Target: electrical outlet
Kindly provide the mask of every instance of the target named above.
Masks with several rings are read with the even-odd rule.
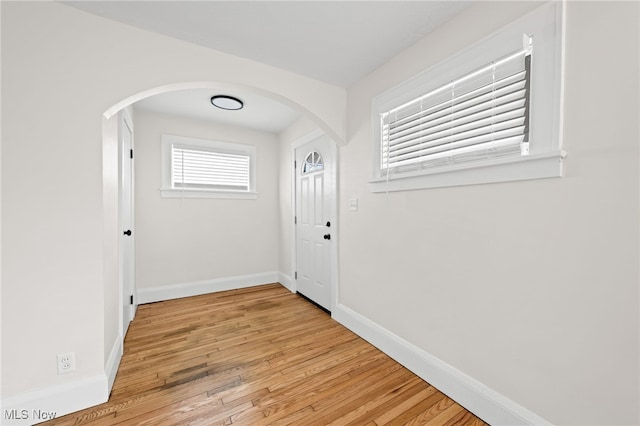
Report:
[[[71,353],[60,354],[57,356],[58,374],[62,374],[70,372],[75,370],[75,357],[74,352],[69,352]]]

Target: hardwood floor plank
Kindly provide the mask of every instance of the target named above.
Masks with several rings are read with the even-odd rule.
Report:
[[[191,417],[203,407],[215,413],[222,408],[222,402],[209,397],[205,394],[200,394],[193,397],[181,400],[171,404],[164,405],[162,410],[146,411],[140,412],[132,411],[128,412],[123,416],[116,415],[114,425],[121,424],[135,424],[139,426],[156,425],[167,425],[183,423],[187,419]],[[212,422],[219,419],[211,418]],[[172,413],[168,417],[166,412]]]
[[[474,416],[469,412],[463,409],[454,417],[442,426],[453,426],[468,425],[473,422],[475,416]]]
[[[376,401],[381,397],[387,394],[389,389],[393,389],[401,386],[412,378],[412,373],[406,370],[400,370],[395,374],[391,374],[381,378],[374,376],[374,382],[365,379],[347,390],[350,392],[336,392],[321,399],[312,405],[315,411],[323,414],[322,419],[323,424],[329,424],[353,410],[352,407],[362,407],[372,400]]]
[[[360,425],[365,424],[373,420],[375,416],[375,412],[380,411],[384,412],[396,407],[402,402],[422,389],[428,386],[420,378],[413,376],[395,388],[390,389],[385,393],[361,405],[357,406],[347,413],[342,414],[342,416],[330,422],[326,425],[336,426],[343,425]]]
[[[460,413],[465,409],[456,403],[455,403],[449,407],[434,418],[435,419],[428,424],[431,426],[443,426],[458,415]]]
[[[307,406],[303,408],[282,418],[278,422],[278,424],[285,425],[294,425],[309,424],[309,417],[313,415],[314,411],[311,406]]]
[[[415,424],[435,426],[482,426],[486,424],[371,345],[334,321],[325,313],[277,284],[249,288],[141,305],[125,339],[124,353],[109,402],[44,423],[48,426],[179,425],[328,425],[337,426],[352,425]]]
[[[419,413],[404,424],[407,425],[417,425],[426,424],[439,426],[448,421],[453,416],[460,412],[462,408],[452,400],[449,398],[445,397],[432,406],[427,410]]]
[[[438,413],[442,411],[439,404],[443,401],[448,401],[445,395],[438,391],[428,397],[421,400],[413,406],[403,411],[403,413],[387,423],[386,424],[390,426],[395,426],[404,425],[410,422],[414,417],[418,416],[434,407],[439,408]]]

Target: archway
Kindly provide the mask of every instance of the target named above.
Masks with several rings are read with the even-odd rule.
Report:
[[[234,93],[240,91],[250,92],[272,99],[298,111],[316,125],[318,129],[330,136],[335,140],[340,140],[331,127],[306,108],[285,96],[255,87],[243,85],[204,81],[175,83],[151,88],[129,96],[104,111],[102,121],[103,143],[102,147],[103,161],[103,210],[104,232],[103,254],[104,264],[104,330],[107,342],[114,336],[117,341],[105,363],[105,368],[110,389],[113,384],[123,349],[124,337],[123,332],[123,307],[122,271],[123,265],[122,250],[121,207],[120,196],[121,156],[118,139],[119,113],[137,102],[150,97],[170,92],[193,89],[210,89],[214,92]]]
[[[120,111],[129,106],[143,99],[153,96],[174,91],[192,89],[205,89],[209,88],[213,90],[230,92],[232,93],[237,90],[249,91],[272,99],[301,112],[327,134],[339,145],[343,145],[343,137],[335,132],[332,127],[326,123],[312,112],[300,104],[280,94],[253,86],[228,83],[200,81],[198,82],[185,82],[169,84],[148,89],[130,96],[113,105],[104,112],[104,118],[108,120]]]

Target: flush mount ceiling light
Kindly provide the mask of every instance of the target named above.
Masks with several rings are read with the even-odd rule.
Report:
[[[210,98],[211,104],[221,109],[228,110],[239,110],[243,108],[243,103],[241,100],[231,96],[223,95],[217,95]]]

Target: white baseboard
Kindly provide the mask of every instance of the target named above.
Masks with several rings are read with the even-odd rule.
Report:
[[[119,367],[123,352],[123,340],[122,336],[118,336],[112,347],[109,357],[105,366],[105,373],[107,377],[108,390],[108,394],[110,394]]]
[[[141,288],[137,289],[138,303],[142,304],[199,295],[216,292],[237,289],[278,282],[279,276],[279,272],[265,272],[265,273],[237,276],[174,284],[150,288]]]
[[[295,293],[295,287],[292,278],[288,275],[282,272],[279,273],[279,278],[278,282],[290,291]]]
[[[441,391],[492,426],[505,426],[528,425],[545,426],[551,423],[474,379],[359,314],[344,305],[338,304],[332,315],[334,319],[378,348],[423,379]]]
[[[2,408],[0,422],[3,426],[16,425],[31,425],[39,423],[77,411],[106,402],[108,398],[107,381],[107,376],[103,373],[70,381],[66,383],[28,392],[17,396],[4,399],[1,404]]]

